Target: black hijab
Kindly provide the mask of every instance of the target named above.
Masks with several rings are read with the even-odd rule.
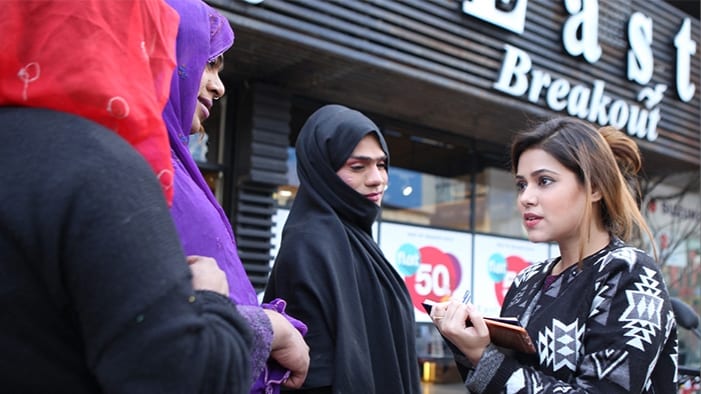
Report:
[[[362,138],[369,134],[376,136],[384,152],[388,154],[387,146],[377,126],[360,112],[338,105],[326,105],[312,114],[301,130],[296,145],[300,186],[283,231],[282,240],[264,298],[268,301],[277,297],[287,299],[289,313],[305,322],[310,327],[306,339],[310,347],[311,365],[304,388],[333,386],[333,393],[420,393],[418,362],[415,347],[415,330],[413,306],[403,280],[387,260],[371,236],[371,227],[379,212],[379,207],[348,186],[335,172],[343,165]]]

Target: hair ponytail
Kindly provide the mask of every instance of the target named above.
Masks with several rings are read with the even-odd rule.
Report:
[[[628,240],[634,235],[641,236],[644,232],[649,238],[655,258],[657,258],[656,248],[653,236],[640,210],[642,198],[638,174],[642,167],[642,159],[638,146],[634,140],[616,128],[606,125],[598,130],[610,148],[618,167],[619,178],[621,183],[621,192],[617,199],[617,202],[606,204],[604,215],[612,232],[623,239]]]

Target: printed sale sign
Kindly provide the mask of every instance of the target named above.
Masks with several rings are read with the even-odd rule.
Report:
[[[484,235],[475,235],[475,242],[474,265],[473,270],[474,280],[473,301],[480,309],[483,314],[497,317],[506,294],[517,273],[532,263],[542,261],[549,257],[550,244],[534,244],[529,241]]]
[[[422,322],[430,321],[421,304],[424,300],[441,301],[449,299],[455,292],[460,294],[470,287],[471,278],[470,269],[471,243],[471,235],[467,233],[385,222],[381,224],[379,234],[380,246],[387,258],[404,279],[412,299],[415,309],[417,321]]]

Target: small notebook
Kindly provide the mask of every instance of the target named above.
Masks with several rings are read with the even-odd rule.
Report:
[[[520,324],[516,318],[506,317],[484,317],[485,322],[489,330],[492,343],[498,346],[511,349],[520,352],[530,354],[536,353],[536,350],[527,331]],[[425,302],[421,304],[429,315],[431,311],[432,304]],[[466,325],[471,326],[471,322],[468,320]]]

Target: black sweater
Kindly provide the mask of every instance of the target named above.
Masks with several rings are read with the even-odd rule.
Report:
[[[0,334],[0,391],[18,393],[195,393],[244,392],[248,384],[248,330],[228,298],[209,292],[193,292],[190,275],[158,182],[145,160],[116,134],[82,118],[47,110],[2,108],[0,114],[2,142],[0,148]]]

